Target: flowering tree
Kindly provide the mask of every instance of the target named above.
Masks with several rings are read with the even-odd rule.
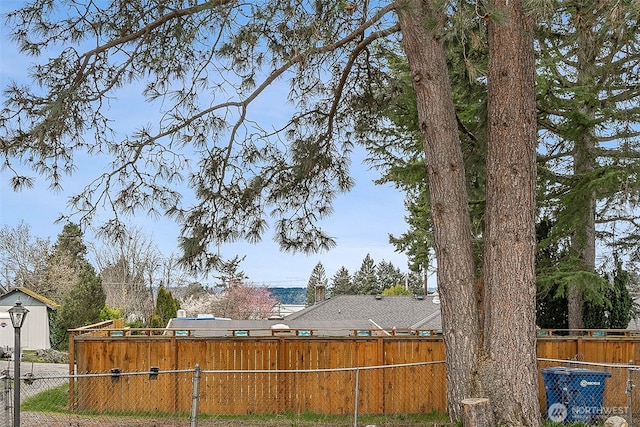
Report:
[[[224,291],[220,299],[214,302],[212,306],[213,313],[217,316],[235,319],[261,319],[268,318],[273,312],[273,308],[278,303],[266,287],[259,287],[253,286],[243,283],[234,282],[231,286]]]
[[[209,313],[213,312],[213,307],[219,302],[222,297],[218,294],[212,293],[201,293],[203,294],[190,295],[181,300],[180,306],[186,313],[187,317],[196,317],[198,314]]]

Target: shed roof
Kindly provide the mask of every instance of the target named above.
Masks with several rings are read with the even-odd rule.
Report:
[[[46,306],[51,309],[57,309],[59,306],[59,304],[52,300],[29,289],[24,287],[18,287],[11,290],[0,296],[0,301],[10,299],[20,293],[25,295],[27,297],[22,301],[24,306],[33,305],[33,301],[36,301]]]

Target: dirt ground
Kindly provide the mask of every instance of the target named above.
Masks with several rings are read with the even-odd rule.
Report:
[[[36,377],[55,377],[57,376],[64,377],[69,375],[69,364],[45,363],[21,362],[20,367],[21,378],[27,374],[30,374]],[[4,360],[0,362],[0,370],[4,370],[8,371],[9,375],[13,377],[14,365],[13,361]]]

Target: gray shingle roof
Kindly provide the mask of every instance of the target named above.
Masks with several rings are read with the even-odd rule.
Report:
[[[286,323],[291,325],[298,322],[329,321],[340,322],[347,325],[355,321],[369,321],[370,327],[374,327],[373,322],[385,329],[428,329],[441,330],[440,311],[440,303],[434,303],[434,295],[429,295],[422,298],[418,298],[411,296],[390,296],[356,295],[338,295],[285,317]]]
[[[204,318],[172,318],[167,326],[170,329],[176,329],[191,330],[193,336],[229,336],[233,334],[233,331],[240,330],[253,330],[256,332],[251,335],[271,335],[271,327],[283,321],[281,320],[235,320]]]
[[[434,295],[418,298],[410,296],[388,296],[378,297],[371,295],[339,295],[323,301],[278,320],[232,320],[210,319],[176,318],[170,321],[168,328],[190,330],[193,336],[228,336],[239,330],[250,331],[251,336],[272,335],[273,326],[280,324],[295,330],[312,330],[314,335],[325,336],[337,336],[352,335],[359,330],[375,330],[379,327],[387,331],[394,329],[398,331],[417,329],[441,331],[440,303],[434,301]]]

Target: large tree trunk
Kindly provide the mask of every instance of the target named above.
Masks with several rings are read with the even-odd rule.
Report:
[[[436,256],[438,264],[437,278],[441,301],[443,334],[446,352],[447,392],[449,413],[452,420],[462,420],[462,400],[477,395],[477,385],[474,373],[479,352],[480,333],[479,316],[469,211],[465,183],[465,173],[444,47],[440,33],[444,18],[442,11],[433,9],[437,3],[418,0],[407,0],[397,9],[403,36],[403,47],[410,65],[417,102],[419,125],[423,136],[434,231]]]
[[[595,272],[596,252],[595,218],[596,204],[596,194],[586,189],[581,193],[575,208],[578,226],[571,237],[571,247],[581,262],[581,269],[590,272]],[[578,110],[583,119],[575,125],[578,126],[574,143],[574,175],[584,186],[585,176],[591,175],[597,166],[597,162],[594,152],[596,145],[596,141],[594,125],[595,121],[595,107],[587,100]],[[577,27],[577,81],[578,87],[594,88],[599,86],[595,81],[593,64],[597,62],[596,55],[599,50],[592,48],[595,44],[591,27],[594,23],[589,19],[578,20]],[[570,329],[580,329],[584,328],[583,311],[584,296],[582,287],[573,286],[569,289],[568,300],[568,325]],[[591,11],[586,9],[585,16],[591,16]]]
[[[596,197],[593,192],[585,191],[578,199],[576,210],[577,226],[571,237],[571,248],[577,255],[580,261],[580,267],[585,271],[595,273],[596,251],[595,219],[596,203]],[[593,153],[595,146],[595,138],[592,133],[593,129],[586,132],[574,142],[574,176],[589,175],[594,171],[597,165]],[[582,286],[574,286],[569,287],[568,298],[568,327],[575,330],[584,328],[583,306],[584,302],[584,292]],[[587,111],[587,107],[583,107],[581,113],[588,117],[594,115],[593,111]],[[586,179],[582,176],[581,180]]]
[[[448,401],[450,417],[454,422],[462,419],[462,400],[469,397],[490,397],[497,424],[536,426],[540,421],[535,343],[535,180],[536,124],[532,23],[523,13],[520,1],[498,0],[491,10],[503,9],[507,17],[506,25],[490,25],[489,128],[487,223],[484,280],[476,280],[464,168],[442,36],[444,14],[433,1],[407,0],[398,8],[404,48],[411,69],[418,110],[418,119],[424,142],[438,266],[438,286],[441,296],[444,339],[447,359]]]
[[[494,404],[496,425],[535,426],[540,425],[537,378],[535,315],[535,250],[536,246],[535,223],[536,144],[537,140],[533,35],[533,20],[526,14],[522,0],[491,0],[489,10],[498,11],[504,18],[497,22],[493,20],[489,23],[487,178],[486,222],[483,271],[485,319],[484,330],[484,359],[481,363],[482,383],[485,394]]]

